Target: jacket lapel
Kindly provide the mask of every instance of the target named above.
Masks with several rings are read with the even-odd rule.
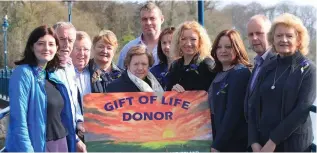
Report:
[[[256,88],[257,84],[259,84],[259,79],[265,74],[266,74],[267,71],[274,69],[275,65],[276,65],[276,54],[270,51],[269,50],[268,54],[261,67],[262,67],[258,74],[257,79],[255,82],[258,82],[254,85],[254,89],[251,91],[250,92],[250,87],[252,78],[249,79],[249,84],[247,93],[250,98],[254,92],[254,91]],[[254,73],[254,71],[253,71],[251,76],[253,77]],[[275,64],[272,64],[272,62],[275,63]],[[264,71],[265,73],[263,73]]]
[[[270,63],[270,61],[274,60],[275,58],[276,60],[276,54],[271,51],[269,51],[266,58],[263,63],[262,66],[263,67],[264,67]]]

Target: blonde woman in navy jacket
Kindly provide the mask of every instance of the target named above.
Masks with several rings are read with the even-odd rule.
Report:
[[[54,70],[60,65],[59,60],[56,54],[58,46],[58,40],[53,29],[44,25],[36,28],[31,33],[27,42],[25,50],[23,54],[23,58],[15,63],[17,65],[10,79],[9,86],[10,110],[9,122],[5,145],[6,151],[11,152],[76,152],[76,146],[75,127],[73,126],[71,106],[70,100],[68,96],[66,87],[57,77]]]
[[[286,13],[281,15],[274,20],[272,27],[268,35],[269,41],[273,46],[273,50],[278,53],[277,58],[273,60],[260,72],[258,82],[252,101],[253,105],[249,113],[249,130],[248,134],[249,138],[248,142],[251,146],[254,152],[300,152],[309,151],[313,140],[312,123],[310,116],[310,109],[316,97],[316,86],[315,65],[308,59],[304,56],[308,53],[309,36],[307,30],[299,18],[291,14]]]
[[[213,152],[219,151],[224,152],[244,152],[247,148],[247,124],[244,118],[244,99],[249,78],[251,73],[249,69],[250,65],[246,50],[238,32],[235,30],[224,30],[218,34],[214,42],[211,52],[216,64],[214,71],[218,73],[217,74],[208,91],[208,99],[210,103],[212,116],[212,120],[213,140],[211,150]]]
[[[166,76],[167,80],[166,87],[166,91],[174,91],[181,92],[193,90],[203,90],[207,91],[210,84],[214,78],[216,74],[212,71],[214,67],[214,61],[210,55],[211,45],[211,41],[205,28],[201,26],[198,22],[194,21],[185,21],[177,27],[173,34],[170,54],[174,61],[171,65],[168,72]]]

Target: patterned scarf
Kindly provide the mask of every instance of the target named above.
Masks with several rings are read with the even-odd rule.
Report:
[[[147,79],[149,79],[151,83],[152,87],[152,88],[144,81],[141,79],[137,77],[128,70],[127,71],[128,76],[132,82],[136,85],[141,92],[164,92],[163,88],[161,86],[154,76],[151,72],[148,72]]]

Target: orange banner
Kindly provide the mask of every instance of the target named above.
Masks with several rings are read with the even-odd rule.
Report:
[[[88,151],[93,152],[101,151],[105,152],[109,151],[114,152],[149,152],[182,151],[209,152],[212,139],[212,135],[210,113],[209,104],[207,100],[207,93],[204,91],[187,91],[183,93],[171,92],[158,93],[142,92],[118,93],[99,93],[89,94],[84,97],[84,114],[86,134],[85,139]]]

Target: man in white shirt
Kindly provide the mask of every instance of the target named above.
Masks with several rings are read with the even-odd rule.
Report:
[[[83,101],[83,96],[89,93],[91,93],[91,88],[90,73],[88,69],[88,65],[90,57],[92,44],[91,40],[89,36],[86,32],[82,31],[77,31],[76,34],[76,41],[75,41],[73,50],[70,55],[72,59],[73,64],[75,68],[76,76],[76,82],[81,94],[81,98]]]
[[[81,123],[85,120],[83,120],[82,108],[78,94],[78,89],[76,83],[76,77],[74,67],[72,63],[71,58],[69,57],[73,49],[73,46],[76,39],[76,30],[74,26],[69,22],[58,22],[55,26],[55,31],[59,40],[59,48],[58,55],[61,62],[61,67],[63,67],[62,69],[58,69],[56,73],[61,81],[63,81],[66,86],[71,103],[72,112],[73,116],[73,120],[74,128],[82,129],[83,128]],[[76,136],[76,142],[77,151],[80,152],[87,152],[85,144],[79,139],[77,135]]]
[[[147,51],[151,52],[154,57],[155,61],[153,65],[153,66],[158,64],[159,60],[157,54],[157,45],[159,36],[161,32],[161,26],[164,21],[164,17],[161,10],[160,9],[154,2],[148,2],[140,8],[140,17],[141,17],[140,21],[142,29],[142,35],[137,38],[131,41],[124,46],[121,51],[120,54],[118,61],[118,67],[122,69],[125,69],[124,62],[124,60],[128,51],[131,47],[139,44],[143,44],[147,46]]]

